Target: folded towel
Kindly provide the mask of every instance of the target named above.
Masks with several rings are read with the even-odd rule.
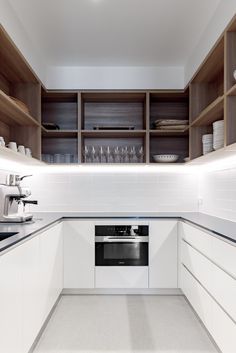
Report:
[[[188,125],[188,120],[169,119],[157,119],[154,123],[154,125],[159,126],[175,125]]]

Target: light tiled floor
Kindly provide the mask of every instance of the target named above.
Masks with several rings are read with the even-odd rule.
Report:
[[[179,296],[63,296],[60,301],[33,353],[99,353],[103,352],[110,353],[124,353],[133,352],[142,353],[146,352],[175,353],[214,353],[218,352],[205,330],[192,310],[183,297]]]

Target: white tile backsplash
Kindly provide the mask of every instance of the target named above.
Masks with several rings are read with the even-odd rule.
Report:
[[[199,178],[198,174],[193,171],[185,172],[155,172],[150,173],[146,172],[112,172],[100,173],[84,172],[62,173],[36,172],[32,178],[25,179],[24,184],[32,189],[32,198],[39,201],[39,206],[32,206],[32,210],[43,212],[58,211],[75,211],[87,212],[108,211],[153,212],[157,211],[161,212],[182,211],[190,212],[198,211],[198,198],[202,198],[202,203],[199,208],[199,211],[212,215],[236,221],[236,168],[204,173]],[[0,171],[0,183],[4,182],[6,174],[10,173],[2,168]]]
[[[120,172],[98,173],[72,173],[74,174],[58,173],[51,174],[45,173],[36,174],[33,178],[24,181],[32,188],[32,198],[39,200],[39,205],[32,209],[39,211],[79,211],[84,212],[89,211],[94,212],[103,211],[107,212],[118,211],[138,211],[142,212],[153,211],[197,211],[198,186],[198,176],[191,173],[150,173],[145,172],[133,173]]]
[[[202,200],[199,211],[212,215],[234,221],[236,221],[236,168],[235,168],[221,170],[205,173],[200,177],[199,182],[199,196]]]

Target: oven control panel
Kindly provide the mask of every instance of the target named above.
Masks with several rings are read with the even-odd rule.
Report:
[[[128,236],[148,236],[149,234],[149,226],[147,225],[95,225],[95,236],[111,236],[109,237],[123,236],[127,237]]]

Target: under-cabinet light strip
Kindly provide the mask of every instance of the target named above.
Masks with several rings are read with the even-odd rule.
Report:
[[[10,171],[15,172],[20,172],[27,171],[31,172],[60,173],[129,173],[158,173],[162,172],[175,173],[189,173],[193,172],[194,173],[199,172],[199,173],[215,171],[225,169],[231,169],[236,167],[236,152],[230,156],[219,158],[213,161],[209,161],[203,164],[191,164],[191,163],[180,165],[165,165],[161,164],[157,165],[83,165],[79,164],[63,165],[27,165],[21,162],[12,161],[6,158],[2,157],[0,159],[0,170]]]

